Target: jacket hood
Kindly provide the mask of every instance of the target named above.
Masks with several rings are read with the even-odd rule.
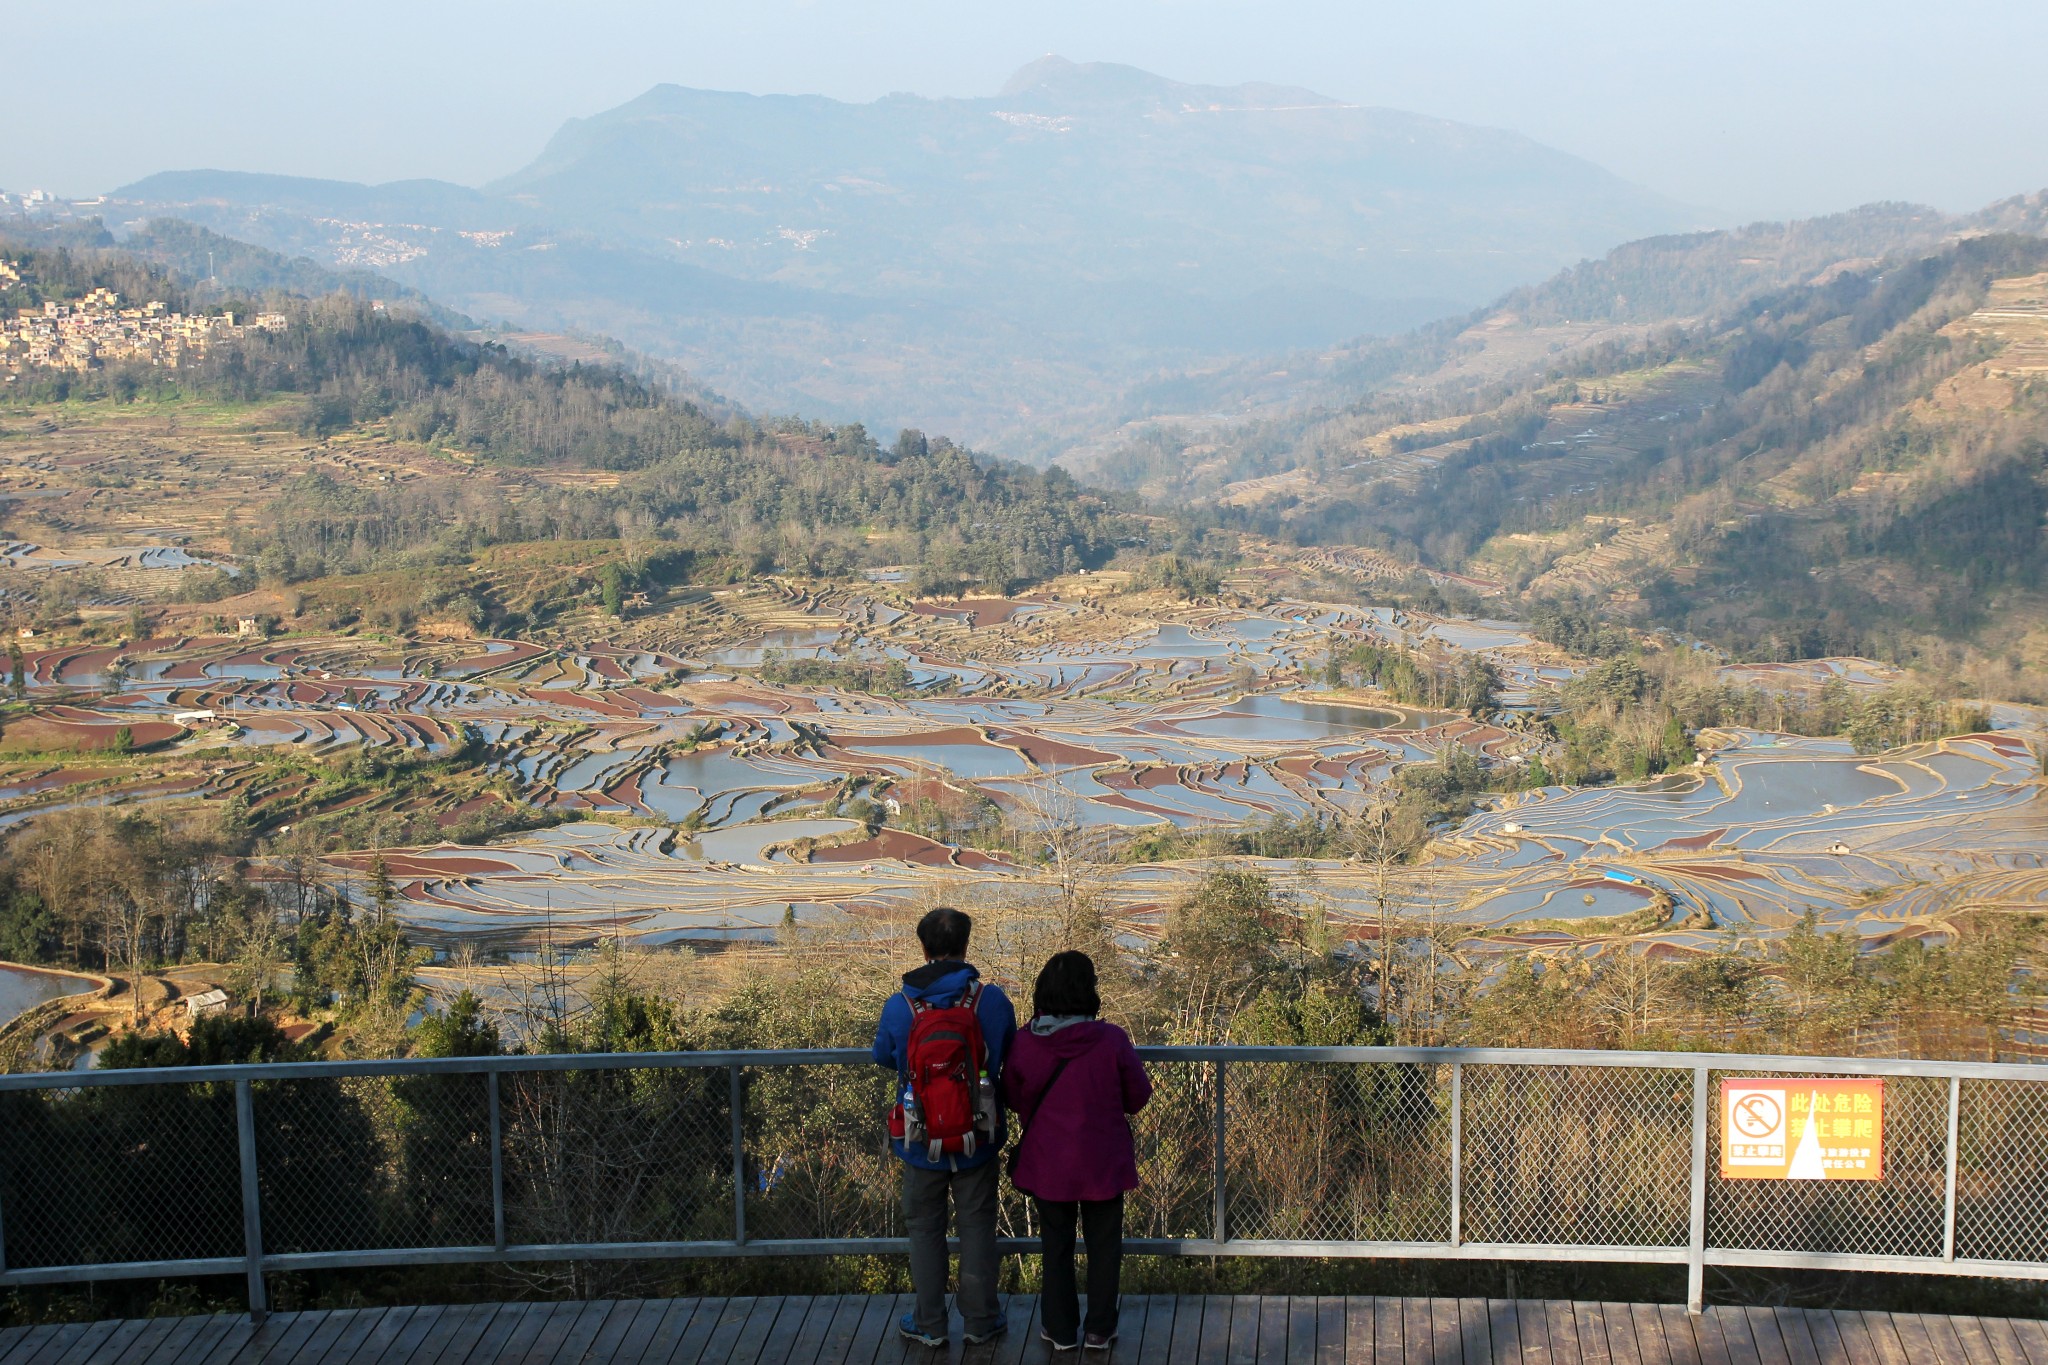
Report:
[[[1061,1027],[1049,1034],[1043,1034],[1027,1029],[1035,1043],[1045,1048],[1056,1057],[1074,1057],[1086,1052],[1115,1032],[1115,1027],[1098,1019],[1081,1021]]]
[[[945,959],[931,962],[904,974],[902,978],[903,991],[910,996],[942,1007],[957,998],[970,982],[979,979],[979,971],[970,963],[958,960]]]

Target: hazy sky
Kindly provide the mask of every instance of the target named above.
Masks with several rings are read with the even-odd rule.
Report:
[[[475,185],[524,164],[564,119],[612,107],[656,83],[867,100],[893,90],[932,95],[988,95],[1014,68],[1043,53],[1134,64],[1178,79],[1223,84],[1257,80],[1303,85],[1335,97],[1518,130],[1728,219],[1808,214],[1890,197],[1961,209],[2048,185],[2048,83],[2038,72],[2048,41],[2048,3],[2036,0],[1424,0],[582,0],[8,0],[0,40],[9,52],[7,114],[0,132],[0,187],[86,196],[166,168],[216,167],[365,180],[437,177]]]

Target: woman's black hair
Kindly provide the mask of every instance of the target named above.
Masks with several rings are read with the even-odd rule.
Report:
[[[1098,1016],[1101,1008],[1095,965],[1087,954],[1077,951],[1062,951],[1048,959],[1037,978],[1033,992],[1033,1012],[1040,1016]]]

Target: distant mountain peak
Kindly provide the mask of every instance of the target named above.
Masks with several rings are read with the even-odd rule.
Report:
[[[999,100],[1035,96],[1060,104],[1122,104],[1142,102],[1234,108],[1315,105],[1339,106],[1340,102],[1306,89],[1251,83],[1227,87],[1186,84],[1132,66],[1106,62],[1078,63],[1057,54],[1048,54],[1021,67],[998,91]]]

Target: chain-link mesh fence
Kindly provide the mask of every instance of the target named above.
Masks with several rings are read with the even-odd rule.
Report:
[[[1467,1241],[1524,1244],[1682,1246],[1688,1237],[1691,1152],[1692,1076],[1689,1072],[1588,1067],[1469,1065],[1463,1068],[1463,1157],[1462,1236]]]
[[[1450,1237],[1450,1068],[1446,1066],[1267,1063],[1231,1063],[1226,1069],[1228,1231],[1233,1238],[1282,1240],[1445,1241]]]
[[[1222,1087],[1224,1234],[1231,1242],[1449,1243],[1456,1167],[1459,1241],[1541,1247],[1682,1247],[1689,1241],[1694,1067],[1729,1058],[1651,1067],[1600,1065],[1585,1053],[1462,1062],[1456,1106],[1450,1060],[1253,1060],[1180,1051],[1148,1065],[1156,1093],[1132,1123],[1142,1186],[1127,1199],[1127,1237],[1207,1241],[1218,1234],[1219,1083]],[[570,1070],[420,1071],[390,1076],[257,1072],[250,1094],[265,1254],[361,1253],[367,1263],[437,1248],[491,1248],[501,1207],[507,1243],[521,1247],[730,1242],[737,1236],[731,1066],[649,1063]],[[235,1084],[165,1078],[160,1083],[0,1090],[0,1217],[6,1270],[238,1258],[245,1250]],[[784,1066],[764,1052],[740,1062],[740,1183],[747,1241],[838,1241],[900,1237],[899,1171],[883,1136],[891,1079],[865,1063],[809,1060]],[[1919,1258],[1940,1269],[1947,1236],[1949,1079],[1936,1073],[1885,1078],[1882,1180],[1721,1180],[1718,1081],[1783,1071],[1710,1071],[1705,1242],[1710,1249]],[[2048,1079],[1961,1081],[1955,1171],[1954,1255],[1961,1260],[2048,1265]],[[1002,1230],[1013,1237],[1036,1234],[1026,1201],[1005,1188]],[[489,1097],[501,1099],[495,1148]],[[1453,1162],[1454,1106],[1463,1159]]]
[[[545,1245],[730,1240],[734,1235],[730,1110],[727,1072],[723,1068],[649,1067],[505,1073],[500,1076],[507,1232],[510,1242]]]
[[[6,1264],[13,1268],[239,1256],[244,1246],[236,1102],[232,1083],[174,1084],[0,1093],[0,1217],[4,1217]]]
[[[899,1188],[895,1158],[889,1153],[884,1116],[892,1100],[893,1078],[876,1067],[828,1065],[743,1068],[747,1205],[747,1236],[754,1240],[901,1236]]]
[[[489,1246],[495,1238],[487,1076],[474,1074],[302,1079],[257,1083],[253,1097],[265,1245],[271,1253],[355,1251],[394,1247]]]
[[[1938,1077],[1889,1077],[1884,1082],[1882,1180],[1788,1180],[1718,1179],[1721,1160],[1721,1124],[1709,1122],[1707,1225],[1707,1245],[1731,1249],[1861,1254],[1871,1256],[1941,1257],[1944,1247],[1948,1081]],[[1766,1073],[1716,1070],[1710,1074],[1710,1107],[1722,1081]],[[1803,1079],[1829,1079],[1824,1072]]]
[[[2048,1082],[1961,1081],[1958,1123],[1955,1252],[1958,1257],[2033,1262],[2048,1261],[2048,1160]]]

